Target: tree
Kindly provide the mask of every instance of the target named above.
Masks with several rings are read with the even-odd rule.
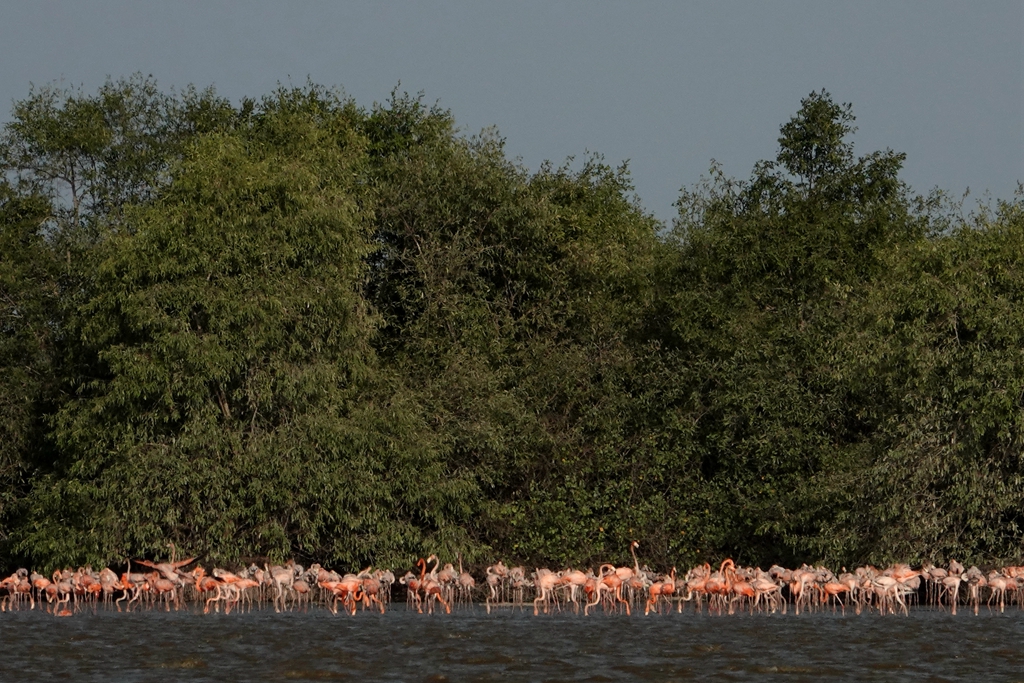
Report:
[[[112,234],[103,245],[93,295],[82,306],[72,324],[92,370],[74,383],[75,396],[57,413],[55,434],[62,458],[31,492],[29,519],[17,539],[17,549],[44,564],[97,561],[161,552],[166,539],[214,561],[266,554],[280,559],[293,553],[349,562],[377,554],[382,558],[411,553],[418,529],[402,528],[402,504],[431,498],[414,488],[416,447],[394,448],[409,419],[395,415],[401,394],[374,403],[373,316],[359,294],[369,249],[363,214],[353,192],[364,143],[353,124],[359,113],[349,104],[316,91],[283,91],[263,102],[250,124],[234,132],[197,136],[157,200],[126,208],[122,219],[129,229]],[[397,477],[384,476],[395,458],[401,461]]]
[[[841,186],[837,181],[852,164],[852,145],[844,139],[857,130],[851,125],[855,118],[852,113],[852,106],[848,104],[840,105],[832,101],[830,95],[823,90],[811,94],[801,102],[801,109],[789,122],[782,126],[777,161],[788,173],[800,179],[800,184],[810,194]]]
[[[1015,559],[1022,529],[1020,279],[1024,226],[1020,199],[962,221],[911,195],[899,176],[904,156],[888,150],[855,156],[852,108],[815,91],[781,129],[778,154],[740,182],[720,172],[679,198],[679,216],[669,232],[641,208],[625,166],[613,168],[596,156],[530,172],[508,158],[497,131],[462,136],[450,112],[404,94],[365,111],[342,94],[311,84],[233,106],[209,91],[165,95],[147,78],[106,83],[95,96],[54,86],[31,91],[0,136],[0,530],[2,560],[44,567],[165,554],[166,540],[209,561],[229,564],[291,557],[346,566],[401,565],[427,554],[576,565],[628,560],[629,542],[638,538],[652,567],[732,557],[747,563]]]
[[[397,370],[419,397],[449,471],[474,487],[474,514],[466,523],[472,535],[497,553],[546,561],[589,561],[609,548],[624,553],[638,516],[626,503],[635,487],[628,462],[636,448],[634,436],[619,424],[631,388],[629,330],[637,328],[651,291],[650,272],[658,225],[635,205],[625,169],[614,170],[595,158],[586,160],[579,168],[546,166],[532,176],[506,159],[501,139],[491,132],[470,140],[458,138],[449,112],[424,107],[417,98],[397,97],[368,118],[378,251],[372,262],[369,296],[385,322],[376,347],[387,364]]]
[[[859,316],[864,333],[850,347],[855,377],[866,418],[876,425],[872,440],[874,457],[854,483],[859,505],[838,516],[830,532],[848,538],[857,555],[892,560],[941,562],[951,558],[982,564],[1018,558],[1023,527],[1020,512],[1024,494],[1021,448],[1021,338],[1024,285],[1016,265],[1024,254],[1024,213],[1019,202],[1003,202],[995,214],[983,211],[951,233],[912,244],[888,254],[886,272],[866,296]]]
[[[44,197],[30,195],[21,197],[7,182],[0,182],[0,251],[4,256],[0,261],[0,538],[7,538],[20,496],[25,493],[33,463],[41,459],[48,449],[47,431],[44,417],[55,398],[57,356],[56,337],[60,298],[60,263],[42,235],[42,226],[49,214],[49,204]]]
[[[826,92],[804,98],[800,111],[783,127],[777,160],[758,164],[749,182],[732,181],[716,170],[711,181],[698,191],[682,193],[672,239],[677,248],[666,266],[666,289],[658,332],[680,377],[687,377],[698,386],[666,406],[688,429],[704,483],[687,516],[718,532],[702,542],[755,563],[782,559],[815,556],[834,557],[842,553],[821,533],[852,472],[862,462],[865,428],[851,399],[843,348],[851,306],[883,269],[883,253],[895,245],[915,241],[922,233],[922,223],[911,214],[907,191],[897,176],[904,156],[886,151],[855,158],[845,137],[853,131],[851,107],[834,104]]]
[[[227,101],[217,97],[212,89],[201,91],[189,87],[178,97],[161,93],[153,79],[136,74],[129,78],[106,82],[96,95],[87,95],[80,90],[55,84],[32,89],[28,98],[15,103],[11,119],[0,138],[0,165],[16,178],[18,188],[54,199],[51,230],[73,234],[85,228],[94,233],[98,219],[110,220],[122,205],[150,200],[167,180],[170,165],[180,157],[185,145],[195,134],[231,128],[236,113]]]

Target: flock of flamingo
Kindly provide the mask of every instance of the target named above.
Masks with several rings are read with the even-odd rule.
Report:
[[[835,574],[824,567],[803,566],[794,570],[775,565],[768,570],[738,566],[728,558],[715,571],[708,563],[692,569],[679,579],[675,568],[662,575],[640,566],[636,554],[639,542],[630,544],[633,567],[601,564],[597,571],[537,569],[529,574],[524,567],[508,567],[500,561],[486,568],[483,585],[478,589],[476,579],[461,566],[442,565],[436,555],[425,558],[396,582],[404,588],[408,608],[430,613],[472,603],[482,593],[487,612],[498,607],[525,607],[532,602],[534,615],[568,608],[587,615],[599,609],[607,612],[682,613],[689,605],[695,611],[731,615],[739,611],[780,613],[827,609],[909,614],[909,605],[920,601],[956,613],[958,604],[965,603],[977,614],[982,601],[1003,611],[1007,603],[1024,604],[1024,566],[1008,566],[986,572],[951,561],[946,569],[926,564],[917,569],[900,563],[881,570],[870,565]],[[22,568],[0,581],[0,611],[41,607],[56,616],[70,616],[80,610],[113,605],[119,612],[162,605],[165,610],[180,609],[183,603],[202,606],[203,613],[250,609],[271,603],[277,612],[321,605],[338,615],[339,609],[353,616],[359,608],[386,611],[397,576],[390,570],[367,568],[357,573],[338,574],[315,564],[307,569],[291,560],[283,565],[253,565],[236,572],[215,568],[209,574],[202,566],[186,570],[196,559],[176,560],[172,544],[172,558],[167,562],[132,560],[120,575],[108,567],[96,572],[90,567],[54,571],[50,578]]]

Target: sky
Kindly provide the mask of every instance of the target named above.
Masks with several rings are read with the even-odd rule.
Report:
[[[385,101],[396,86],[450,109],[467,136],[493,125],[505,139],[507,152],[533,171],[543,162],[598,153],[615,166],[627,160],[642,206],[668,223],[681,188],[696,184],[716,159],[727,175],[747,178],[757,160],[775,158],[779,127],[799,109],[801,98],[824,87],[837,101],[852,103],[858,129],[853,139],[857,155],[887,148],[908,154],[903,179],[921,194],[939,188],[958,196],[970,188],[972,196],[1011,199],[1024,173],[1024,1],[965,2],[940,0],[719,2],[577,1],[435,2],[243,1],[0,0],[0,123],[10,121],[10,104],[28,95],[30,86],[60,81],[94,92],[108,76],[116,79],[137,72],[154,76],[163,89],[211,85],[231,100],[266,95],[279,84],[340,86],[362,106]]]

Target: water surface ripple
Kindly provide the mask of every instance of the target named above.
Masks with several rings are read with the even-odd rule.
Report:
[[[466,681],[669,681],[681,680],[902,681],[1024,680],[1024,613],[1014,609],[1002,615],[984,611],[978,616],[918,608],[908,616],[816,614],[711,616],[690,614],[653,616],[596,615],[586,618],[566,612],[536,617],[520,610],[486,614],[482,608],[465,608],[450,615],[419,615],[400,606],[383,615],[368,612],[349,617],[320,610],[276,614],[268,609],[226,616],[178,612],[82,612],[64,619],[26,610],[0,615],[0,680],[149,681],[299,680]]]

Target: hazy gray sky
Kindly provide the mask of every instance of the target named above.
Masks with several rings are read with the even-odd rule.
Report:
[[[1009,198],[1024,175],[1024,2],[883,1],[879,2],[605,2],[601,1],[415,2],[215,2],[80,1],[0,1],[0,120],[8,121],[10,102],[27,96],[30,85],[62,80],[94,91],[108,75],[117,78],[138,71],[155,76],[162,87],[212,84],[227,97],[261,96],[281,82],[339,85],[364,106],[386,99],[395,84],[450,108],[466,133],[494,124],[506,139],[508,151],[534,170],[544,160],[600,151],[613,165],[628,158],[643,206],[665,220],[671,219],[680,187],[694,184],[715,158],[729,175],[746,177],[757,160],[774,157],[779,129],[811,90],[826,88],[836,100],[853,103],[859,131],[855,139],[858,154],[888,147],[908,154],[904,178],[922,193],[934,187]]]

